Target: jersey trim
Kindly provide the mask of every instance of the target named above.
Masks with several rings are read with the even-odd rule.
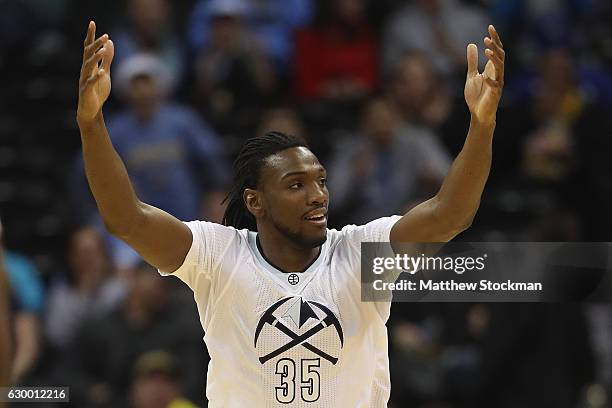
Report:
[[[255,258],[263,271],[276,282],[285,288],[290,288],[293,293],[295,291],[300,292],[314,276],[314,273],[322,263],[324,259],[328,244],[328,240],[322,245],[317,257],[305,271],[301,272],[285,272],[280,270],[266,260],[261,252],[257,243],[257,232],[252,231],[248,231],[248,244]],[[294,285],[287,282],[290,275],[295,275],[299,275],[299,283]]]
[[[268,264],[269,265],[277,270],[286,274],[293,273],[303,273],[307,271],[318,259],[321,253],[322,247],[319,247],[319,252],[315,258],[308,264],[304,270],[295,272],[287,271],[284,270],[276,266],[270,261],[268,259],[263,252],[261,245],[261,243],[258,235],[256,235],[256,240],[255,238],[257,248],[259,253],[261,256]]]

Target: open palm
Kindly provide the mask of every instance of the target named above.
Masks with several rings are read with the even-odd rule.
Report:
[[[96,27],[94,22],[90,22],[84,44],[83,62],[80,75],[79,86],[79,98],[77,114],[77,119],[81,124],[91,122],[101,110],[103,105],[109,96],[111,89],[111,82],[110,71],[112,60],[114,56],[114,44],[106,34],[95,40],[95,33]]]
[[[479,121],[483,123],[491,123],[495,121],[497,109],[501,97],[504,80],[504,68],[505,52],[498,34],[493,26],[489,26],[489,31],[490,37],[486,37],[484,42],[487,48],[485,52],[488,60],[483,73],[478,73],[478,53],[477,46],[473,44],[468,45],[467,54],[468,69],[464,92],[465,99],[472,115]]]

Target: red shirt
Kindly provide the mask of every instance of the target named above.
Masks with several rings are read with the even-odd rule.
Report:
[[[367,27],[363,27],[350,37],[342,35],[339,29],[330,28],[325,30],[307,29],[298,32],[296,40],[296,49],[294,74],[294,89],[297,96],[302,99],[317,98],[323,96],[324,87],[328,81],[341,78],[356,81],[368,91],[372,91],[376,87],[378,66],[378,49],[375,37]]]

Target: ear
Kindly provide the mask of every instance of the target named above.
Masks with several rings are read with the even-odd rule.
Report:
[[[264,212],[263,205],[263,198],[260,191],[254,189],[246,188],[243,194],[243,199],[245,203],[247,209],[255,218],[259,218],[263,216]]]

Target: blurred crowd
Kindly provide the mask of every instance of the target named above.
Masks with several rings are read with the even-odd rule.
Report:
[[[458,239],[471,241],[612,241],[612,159],[612,2],[605,0],[121,0],[98,2],[71,0],[0,0],[0,201],[14,343],[11,381],[23,385],[69,385],[74,407],[203,407],[207,357],[193,297],[177,279],[163,279],[128,247],[106,234],[85,180],[75,113],[82,44],[88,20],[95,19],[99,34],[108,33],[114,41],[113,94],[104,111],[113,144],[124,161],[140,199],[186,220],[202,219],[220,222],[223,212],[222,200],[231,182],[231,163],[245,139],[272,130],[304,136],[329,171],[331,228],[403,212],[435,194],[466,136],[470,117],[463,98],[467,43],[479,45],[481,69],[485,64],[483,40],[488,23],[496,24],[506,50],[506,84],[497,120],[492,173],[474,225]],[[485,407],[612,407],[612,316],[609,304],[410,304],[395,304],[389,328],[393,407],[438,408]]]

